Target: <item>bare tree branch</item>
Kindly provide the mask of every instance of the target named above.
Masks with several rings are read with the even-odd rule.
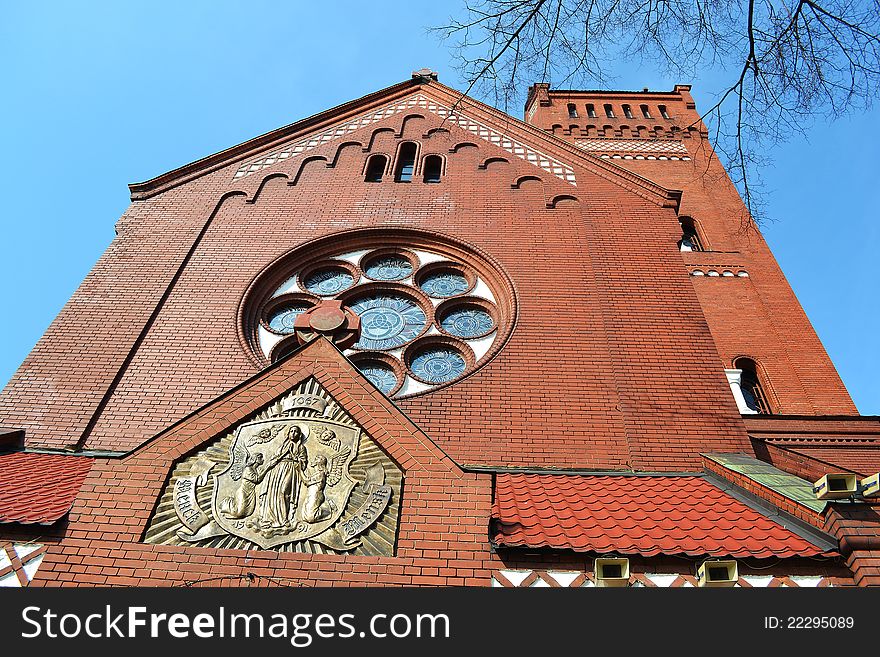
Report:
[[[637,60],[670,75],[691,79],[706,69],[737,72],[700,119],[715,136],[715,147],[754,219],[760,221],[760,167],[768,148],[807,128],[811,119],[822,114],[832,118],[870,106],[880,91],[880,0],[629,0],[464,0],[464,17],[433,29],[453,45],[455,59],[468,85],[466,92],[506,110],[523,99],[525,89],[534,82],[608,86],[610,63]]]

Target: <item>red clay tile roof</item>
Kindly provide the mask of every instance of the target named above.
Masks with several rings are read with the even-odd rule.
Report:
[[[78,492],[93,463],[93,458],[63,455],[17,452],[0,455],[0,523],[50,524],[61,518],[69,511]]]
[[[496,477],[496,489],[493,510],[493,543],[506,546],[546,547],[584,552],[653,555],[662,554],[707,555],[766,558],[823,555],[825,551],[740,502],[701,477],[657,477],[549,475],[499,473]]]

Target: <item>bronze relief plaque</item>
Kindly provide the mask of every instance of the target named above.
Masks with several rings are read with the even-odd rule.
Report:
[[[322,553],[351,553],[369,555],[394,555],[402,471],[316,382],[309,380],[202,451],[181,461],[174,469],[144,538],[150,543]]]

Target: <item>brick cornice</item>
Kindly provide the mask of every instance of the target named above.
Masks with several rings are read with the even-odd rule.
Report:
[[[844,534],[839,539],[840,549],[841,553],[845,556],[855,552],[863,551],[880,552],[880,536],[874,535]]]

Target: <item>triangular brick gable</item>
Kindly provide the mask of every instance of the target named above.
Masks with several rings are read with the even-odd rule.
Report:
[[[271,132],[145,182],[130,185],[133,200],[140,200],[205,174],[238,163],[229,173],[231,185],[280,162],[303,155],[320,146],[340,140],[359,129],[406,111],[427,111],[522,160],[564,181],[573,192],[577,190],[577,166],[664,207],[676,207],[680,197],[680,192],[668,190],[638,175],[586,152],[567,142],[436,82],[419,80],[396,85]]]
[[[35,581],[36,586],[72,577],[97,585],[215,585],[220,579],[232,584],[302,585],[320,571],[328,581],[365,584],[432,585],[481,585],[488,581],[489,558],[485,549],[487,520],[491,509],[491,476],[462,471],[444,452],[356,370],[332,344],[321,338],[303,347],[188,416],[121,459],[96,459],[70,514],[70,523],[64,541],[50,547]],[[314,380],[403,471],[405,480],[400,501],[394,556],[379,556],[244,549],[231,544],[215,547],[152,544],[144,538],[175,464],[212,443],[232,428],[265,409],[308,380]],[[439,573],[436,558],[427,555],[426,540],[436,553],[454,550],[466,560]],[[67,564],[81,555],[96,555],[100,552],[112,556],[91,558],[77,574],[68,573]],[[183,567],[168,569],[167,562],[181,559],[187,562]]]

